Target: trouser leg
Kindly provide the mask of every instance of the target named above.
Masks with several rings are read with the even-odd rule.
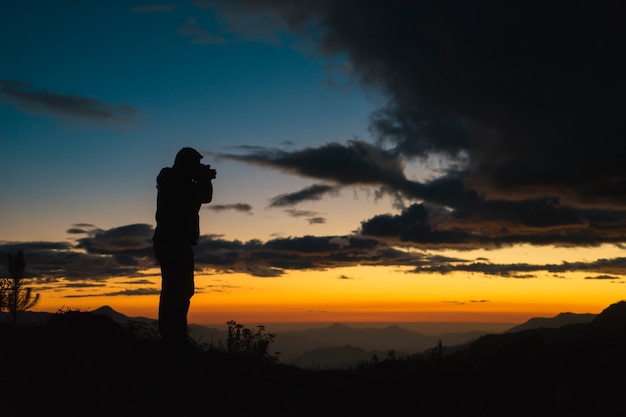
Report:
[[[162,284],[159,307],[159,331],[164,342],[171,345],[183,345],[187,343],[187,315],[191,298],[194,293],[194,260],[191,246],[178,246],[155,244],[155,252],[161,267],[162,277]]]

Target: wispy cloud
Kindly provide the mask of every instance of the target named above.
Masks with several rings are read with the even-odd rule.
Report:
[[[318,224],[323,224],[326,222],[326,218],[319,215],[317,212],[305,210],[287,209],[283,211],[290,216],[296,218],[305,218],[309,224],[313,225]]]
[[[65,296],[64,298],[79,298],[100,297],[105,296],[105,297],[128,296],[137,296],[156,295],[160,294],[160,290],[151,288],[145,288],[141,289],[128,289],[117,291],[108,292],[102,293],[77,293]]]
[[[225,44],[226,40],[222,37],[214,34],[203,28],[199,27],[196,22],[195,18],[190,18],[180,26],[177,31],[178,35],[189,37],[192,44]]]
[[[616,276],[606,275],[599,275],[595,276],[588,276],[584,278],[587,280],[621,280],[621,278]]]
[[[115,104],[96,99],[74,95],[57,93],[37,88],[31,84],[26,82],[10,80],[0,80],[0,98],[4,101],[15,105],[24,112],[47,115],[49,116],[84,120],[104,124],[128,124],[133,123],[142,111],[125,104]]]
[[[208,210],[217,211],[217,212],[224,211],[237,211],[251,214],[252,210],[252,206],[248,204],[244,203],[235,203],[233,204],[212,204],[206,207]]]
[[[320,200],[325,195],[331,193],[335,194],[339,191],[340,187],[327,185],[328,184],[314,184],[299,191],[291,193],[287,193],[279,195],[271,199],[270,207],[278,207],[293,206],[305,201],[313,201]]]
[[[136,13],[160,13],[169,12],[175,9],[176,5],[175,3],[157,3],[153,4],[148,4],[140,6],[134,6],[130,8],[131,12]]]

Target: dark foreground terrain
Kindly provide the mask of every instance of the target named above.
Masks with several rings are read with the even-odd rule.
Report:
[[[217,350],[175,353],[164,351],[157,343],[138,340],[135,335],[105,316],[76,312],[57,315],[43,325],[27,328],[3,327],[0,331],[0,416],[37,416],[278,416],[599,416],[626,415],[626,302],[620,302],[609,307],[590,323],[570,325],[555,329],[537,329],[508,334],[485,336],[463,349],[447,355],[445,348],[407,359],[366,363],[352,370],[336,371],[303,370],[292,366],[266,362]]]

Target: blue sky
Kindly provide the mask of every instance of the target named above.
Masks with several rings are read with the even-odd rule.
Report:
[[[131,223],[152,221],[155,176],[160,167],[171,165],[175,153],[181,146],[193,146],[202,151],[219,153],[240,146],[303,147],[367,136],[367,117],[373,105],[363,92],[340,71],[341,59],[331,60],[305,53],[295,39],[286,36],[266,42],[246,39],[234,34],[219,34],[219,24],[212,13],[183,2],[166,5],[161,9],[124,2],[81,3],[20,2],[12,4],[2,16],[5,35],[2,79],[25,83],[24,91],[91,100],[105,108],[105,114],[91,114],[78,108],[46,107],[36,101],[20,102],[5,95],[0,109],[2,120],[2,177],[12,179],[3,186],[6,203],[1,210],[5,240],[29,240],[64,238],[63,231],[75,223],[92,223],[105,228]],[[231,204],[246,200],[237,190],[245,190],[253,178],[267,174],[267,170],[251,170],[241,164],[212,162],[220,173],[216,185],[216,203]],[[279,191],[280,178],[268,176],[249,203],[262,209],[264,199]],[[182,30],[191,23],[228,40],[208,43]]]
[[[157,3],[134,1],[55,2],[29,0],[5,4],[0,18],[0,254],[24,249],[33,275],[57,283],[96,281],[100,283],[117,276],[131,276],[154,265],[150,240],[154,225],[155,178],[161,168],[172,164],[175,153],[184,145],[197,148],[218,172],[213,203],[201,210],[202,237],[197,256],[199,268],[264,277],[365,265],[407,269],[416,274],[476,274],[504,279],[543,280],[575,273],[581,282],[605,285],[600,292],[608,299],[626,274],[621,248],[626,242],[626,174],[623,168],[624,140],[624,31],[618,17],[623,7],[541,6],[524,2],[434,4],[429,2],[192,0]]]

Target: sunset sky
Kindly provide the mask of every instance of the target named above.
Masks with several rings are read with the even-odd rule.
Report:
[[[136,1],[22,1],[3,4],[0,22],[0,256],[24,250],[30,284],[42,297],[35,310],[53,312],[63,308],[94,309],[106,304],[127,315],[156,317],[161,276],[152,254],[157,175],[184,145],[197,148],[216,171],[213,202],[201,208],[201,238],[196,249],[196,290],[188,320],[195,323],[256,322],[519,322],[562,312],[595,313],[626,297],[626,154],[624,5],[614,2],[599,6],[530,2],[330,1],[223,1],[195,0],[155,3]],[[0,276],[9,274],[3,260]]]

